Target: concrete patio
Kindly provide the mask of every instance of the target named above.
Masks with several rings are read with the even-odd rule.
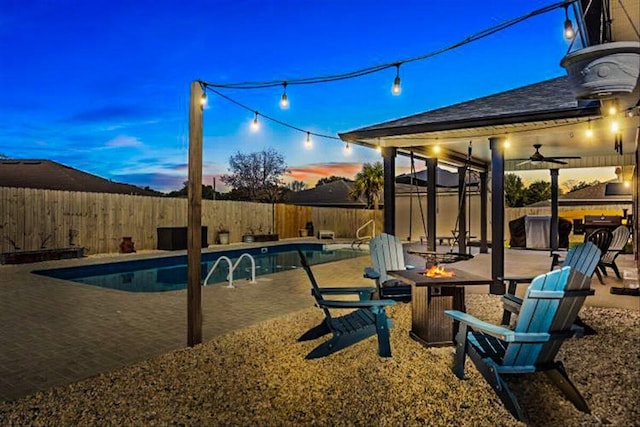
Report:
[[[44,268],[83,265],[159,255],[167,252],[150,251],[145,254],[97,256],[80,259],[21,265],[0,265],[0,400],[11,400],[59,385],[70,383],[184,347],[186,343],[186,290],[160,293],[129,293],[34,275],[30,271]],[[311,307],[314,303],[306,275],[299,269],[259,277],[257,284],[239,283],[235,290],[221,286],[203,287],[203,334],[205,342],[222,334],[289,313]],[[322,286],[360,286],[373,284],[362,276],[362,269],[369,264],[369,256],[314,266],[313,270]],[[505,271],[507,275],[534,275],[546,271],[550,264],[549,252],[543,251],[505,250]],[[586,305],[640,310],[640,298],[630,296],[610,295],[610,286],[621,286],[621,281],[610,275],[602,286],[595,278],[591,284],[597,295],[587,298]],[[490,275],[490,254],[477,254],[473,260],[456,263],[457,268],[483,275]],[[621,269],[634,268],[633,255],[621,255],[618,263]],[[488,293],[488,285],[468,288],[471,293]]]

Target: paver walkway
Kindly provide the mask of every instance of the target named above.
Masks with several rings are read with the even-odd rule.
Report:
[[[43,268],[101,262],[124,257],[119,256],[99,259],[70,260],[15,266],[8,265],[0,266],[0,400],[10,400],[58,385],[70,383],[184,347],[186,343],[186,290],[160,293],[129,293],[34,275],[30,271]],[[237,289],[228,289],[223,285],[203,287],[203,332],[204,340],[278,316],[313,306],[314,301],[310,294],[310,286],[304,271],[298,269],[260,277],[258,284],[238,283]],[[363,268],[369,264],[369,256],[311,267],[322,286],[371,286],[372,282],[362,277]],[[519,275],[541,273],[549,264],[548,253],[524,251],[508,251],[506,272]],[[640,309],[637,297],[610,296],[607,287],[595,284],[596,296],[587,299],[587,304]],[[490,255],[484,254],[456,266],[483,274],[489,274]],[[620,266],[632,264],[632,257],[623,255]],[[471,292],[487,292],[487,287],[475,287]],[[610,275],[608,283],[620,286]],[[318,310],[318,320],[323,314]]]

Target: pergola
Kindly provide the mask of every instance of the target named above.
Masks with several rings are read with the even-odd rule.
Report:
[[[395,221],[393,180],[396,155],[412,153],[424,159],[429,177],[435,176],[436,166],[440,163],[459,168],[459,176],[464,177],[467,167],[480,172],[481,216],[481,251],[485,253],[487,246],[487,196],[489,178],[491,191],[492,293],[504,293],[504,285],[500,279],[504,272],[504,172],[509,171],[539,169],[549,169],[552,183],[551,248],[557,248],[558,222],[558,176],[561,169],[612,166],[623,166],[629,180],[633,181],[634,197],[635,239],[637,243],[638,181],[638,137],[640,130],[640,118],[638,107],[629,109],[626,113],[608,117],[600,101],[576,101],[567,77],[559,77],[554,79],[463,103],[343,133],[339,136],[345,141],[373,148],[382,147],[385,181],[384,191],[385,201],[384,222],[386,232],[393,233]],[[580,156],[580,159],[567,160],[568,165],[540,162],[522,164],[522,160],[530,157],[534,151],[533,144],[541,144],[545,157]],[[435,250],[436,232],[436,217],[434,209],[427,209],[427,245],[429,250]],[[428,178],[433,185],[427,189],[427,206],[435,206],[435,179]],[[615,144],[615,134],[611,132],[612,120],[616,120],[622,144]],[[460,218],[460,235],[465,236],[465,219]],[[587,138],[587,129],[593,134]],[[460,245],[464,245],[464,239],[459,239]],[[461,177],[460,186],[465,184]],[[459,203],[464,206],[464,198]]]

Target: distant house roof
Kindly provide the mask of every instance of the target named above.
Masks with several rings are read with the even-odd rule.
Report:
[[[352,199],[349,195],[354,183],[340,180],[317,186],[314,188],[297,192],[292,192],[285,195],[285,203],[307,206],[326,206],[356,208],[367,208],[367,202],[365,198],[361,197],[356,200]],[[382,206],[382,199],[379,204]]]
[[[158,196],[163,194],[152,190],[146,190],[132,185],[114,182],[61,164],[50,160],[10,159],[2,159],[0,163],[0,187],[10,187],[89,192],[125,194],[147,196]]]
[[[449,171],[439,167],[436,167],[436,186],[442,188],[458,188],[458,173]],[[428,179],[427,178],[427,169],[415,172],[415,174],[409,173],[402,174],[397,176],[395,182],[398,184],[410,184],[420,186],[427,186]],[[468,186],[475,186],[479,185],[479,178],[476,176],[471,174],[467,174],[466,182]]]
[[[614,180],[612,181],[595,184],[581,189],[564,194],[558,196],[559,205],[569,206],[574,205],[597,204],[608,204],[631,203],[632,199],[632,191],[630,187],[626,187],[622,184]],[[550,201],[547,200],[528,205],[528,207],[541,207],[550,206]]]
[[[343,140],[354,140],[361,138],[401,135],[475,127],[513,124],[550,119],[564,119],[591,115],[599,110],[599,101],[576,101],[567,77],[563,76],[492,95],[417,114],[339,134]]]

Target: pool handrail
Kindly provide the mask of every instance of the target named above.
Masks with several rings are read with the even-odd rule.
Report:
[[[233,273],[242,259],[246,257],[250,258],[251,266],[251,280],[249,283],[253,284],[257,283],[255,277],[255,259],[251,254],[247,253],[242,253],[233,266],[230,258],[226,256],[221,256],[217,259],[212,267],[209,271],[203,283],[203,287],[207,285],[209,279],[220,262],[220,261],[225,260],[229,267],[229,272],[227,276],[228,284],[227,288],[234,288],[233,283]]]
[[[234,288],[233,283],[233,276],[232,274],[233,270],[232,263],[229,257],[223,255],[217,259],[207,275],[203,283],[203,287],[207,285],[209,279],[220,262],[223,260],[227,261],[229,268],[229,273],[227,277],[228,281],[228,288]]]

